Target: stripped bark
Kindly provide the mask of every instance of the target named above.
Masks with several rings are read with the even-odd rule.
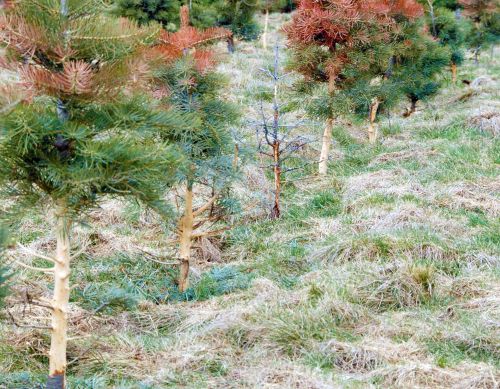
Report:
[[[452,63],[451,65],[452,83],[454,83],[454,85],[457,81],[457,65],[456,63]]]
[[[331,144],[332,140],[333,120],[332,118],[328,118],[326,122],[324,133],[322,139],[322,147],[320,156],[319,167],[319,175],[326,175],[328,170],[328,163]]]
[[[280,200],[281,190],[281,173],[282,173],[281,169],[280,142],[276,140],[273,145],[274,170],[275,192],[274,201],[274,205],[271,214],[271,219],[276,219],[280,218],[281,214]]]
[[[410,106],[405,112],[403,115],[403,117],[409,117],[413,115],[416,111],[416,110],[418,99],[414,98],[410,98],[411,105]]]
[[[376,143],[376,142],[378,138],[378,131],[376,127],[375,123],[380,102],[378,98],[374,98],[370,106],[369,118],[369,122],[370,122],[368,130],[369,142],[372,144]]]
[[[54,286],[52,304],[52,312],[51,345],[49,355],[49,361],[50,365],[47,389],[63,389],[65,385],[67,337],[67,329],[68,325],[67,321],[69,297],[70,293],[69,283],[70,269],[70,234],[71,222],[68,216],[68,212],[64,204],[59,204],[56,214],[56,236],[57,244],[54,268]]]
[[[178,283],[179,291],[184,292],[189,288],[189,273],[191,254],[193,225],[194,221],[193,208],[193,184],[188,182],[185,195],[185,206],[184,215],[181,219],[179,229],[180,227],[180,249],[179,253],[180,261],[180,269]]]
[[[264,49],[267,49],[267,38],[269,22],[269,9],[266,9],[265,14],[264,30],[262,36],[262,44]]]

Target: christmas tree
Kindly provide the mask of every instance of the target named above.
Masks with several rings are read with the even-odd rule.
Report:
[[[180,146],[189,166],[180,177],[184,190],[184,210],[178,226],[180,267],[179,290],[184,293],[189,286],[188,279],[193,240],[216,234],[220,229],[199,232],[206,223],[216,226],[224,216],[221,208],[215,213],[215,204],[220,203],[234,172],[233,155],[233,142],[228,127],[236,121],[238,115],[234,106],[224,101],[221,95],[226,84],[224,79],[214,71],[216,57],[207,45],[231,35],[231,31],[221,28],[199,30],[188,25],[189,15],[187,7],[181,7],[182,28],[174,34],[163,32],[159,44],[152,48],[152,52],[160,56],[163,61],[163,66],[159,66],[155,74],[154,95],[163,105],[179,113],[185,122],[191,123],[188,127],[176,132],[158,132],[161,137]],[[210,196],[206,203],[195,209],[195,186],[209,188]]]
[[[199,0],[195,1],[190,1],[188,5],[191,15],[191,24],[197,28],[207,28],[216,26],[229,28],[236,37],[244,39],[254,39],[258,36],[259,32],[258,26],[254,19],[254,15],[258,8],[258,1],[224,0]],[[178,0],[114,0],[115,13],[136,20],[143,24],[149,21],[156,21],[162,23],[165,29],[171,31],[175,31],[181,24],[179,17],[179,8],[185,3]]]
[[[450,60],[454,58],[449,47],[441,44],[432,37],[421,23],[416,23],[404,29],[404,34],[402,35],[401,44],[395,54],[395,64],[391,81],[395,88],[399,88],[405,96],[407,96],[410,102],[410,108],[406,111],[405,116],[409,116],[414,113],[418,102],[426,99],[437,93],[441,85],[439,77],[442,71],[450,64]]]
[[[457,79],[457,67],[462,64],[464,58],[464,54],[468,36],[470,35],[470,25],[469,21],[461,16],[458,1],[437,1],[427,0],[422,2],[426,8],[427,21],[428,29],[434,38],[438,39],[441,44],[449,48],[451,52],[450,66],[452,77],[452,82],[455,83]]]
[[[324,132],[319,167],[320,174],[326,174],[334,118],[353,108],[345,98],[345,94],[354,89],[360,89],[371,84],[373,80],[383,76],[387,72],[394,54],[392,43],[399,32],[399,20],[413,20],[423,15],[423,8],[414,0],[387,1],[358,1],[332,0],[320,1],[302,0],[290,23],[284,27],[292,52],[291,67],[304,75],[304,79],[307,83],[320,84],[328,84],[328,89],[313,87],[315,98],[310,112],[327,119],[327,125]]]
[[[130,196],[162,212],[167,211],[162,199],[165,188],[175,176],[179,157],[170,147],[153,138],[152,129],[174,130],[178,123],[173,115],[155,110],[144,100],[132,98],[131,93],[149,79],[149,68],[140,55],[144,46],[155,39],[159,28],[152,26],[140,30],[133,21],[108,17],[101,1],[93,0],[79,1],[23,0],[8,3],[0,21],[1,40],[7,47],[7,56],[2,62],[3,66],[19,74],[18,89],[23,88],[24,97],[3,99],[10,103],[2,109],[0,119],[0,186],[4,197],[11,205],[2,216],[6,220],[17,219],[28,211],[41,206],[51,207],[54,218],[53,229],[57,244],[55,255],[31,253],[51,266],[38,268],[16,261],[20,266],[52,275],[54,280],[53,297],[50,302],[51,320],[51,334],[49,388],[64,388],[65,382],[71,259],[80,254],[71,252],[71,229],[76,220],[87,210],[97,205],[105,197]]]
[[[500,3],[496,0],[459,0],[459,3],[463,9],[463,14],[471,19],[473,23],[473,28],[469,40],[469,45],[474,51],[476,64],[478,61],[478,57],[481,50],[491,45],[495,45],[500,40]]]

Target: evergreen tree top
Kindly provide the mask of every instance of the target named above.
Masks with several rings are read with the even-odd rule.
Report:
[[[64,207],[77,213],[96,205],[103,195],[114,196],[131,196],[159,209],[164,209],[161,199],[166,186],[172,183],[182,158],[173,147],[155,139],[157,128],[167,133],[184,125],[175,113],[159,111],[146,100],[130,97],[132,87],[143,85],[142,75],[149,77],[150,70],[142,58],[145,43],[156,36],[158,29],[153,26],[141,30],[133,22],[108,16],[102,3],[96,0],[20,0],[11,2],[2,16],[0,39],[7,45],[8,57],[3,64],[18,71],[20,78],[19,84],[34,98],[18,97],[14,87],[5,87],[9,95],[1,99],[0,120],[0,194],[13,200],[14,208],[9,212],[22,212],[46,201],[64,203]]]
[[[320,81],[329,81],[332,88],[341,88],[346,80],[352,79],[355,68],[359,69],[357,76],[363,74],[369,77],[375,76],[388,67],[391,56],[391,42],[400,31],[400,22],[415,20],[423,14],[423,8],[416,0],[380,1],[340,0],[301,0],[297,11],[290,22],[284,28],[296,59],[293,62],[297,70],[307,77]]]
[[[82,100],[113,94],[119,89],[131,82],[135,82],[148,71],[147,67],[137,56],[137,52],[145,43],[152,42],[159,32],[159,27],[152,25],[146,28],[139,28],[133,21],[107,16],[108,8],[100,0],[20,0],[9,2],[0,17],[0,41],[7,46],[7,57],[0,65],[15,70],[20,74],[23,85],[33,94],[49,95],[65,100],[77,99]]]

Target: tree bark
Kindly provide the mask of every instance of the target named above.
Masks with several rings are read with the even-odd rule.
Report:
[[[227,45],[228,51],[231,55],[232,54],[235,52],[235,48],[234,37],[232,36],[227,39]]]
[[[328,168],[328,161],[332,138],[333,120],[332,118],[327,119],[327,120],[324,132],[322,139],[322,146],[319,164],[319,175],[326,175]]]
[[[451,66],[452,79],[452,83],[455,84],[457,81],[457,65],[456,63],[452,63]]]
[[[189,273],[191,253],[192,239],[194,215],[193,214],[193,184],[188,182],[185,195],[185,206],[184,215],[181,219],[180,224],[180,250],[179,254],[181,263],[180,264],[180,270],[178,283],[179,291],[184,292],[189,288]]]
[[[271,215],[271,219],[276,219],[280,218],[281,214],[280,202],[281,186],[281,176],[282,170],[281,172],[280,151],[280,143],[276,140],[273,145],[274,167],[275,194],[274,199],[274,204]]]
[[[238,167],[239,163],[239,146],[236,142],[235,144],[234,149],[234,154],[232,166],[235,171]]]
[[[404,112],[403,117],[409,117],[413,115],[416,111],[416,108],[418,100],[417,100],[413,98],[410,99],[411,103],[410,108],[407,108],[406,112]]]
[[[374,98],[370,106],[369,118],[369,122],[370,122],[368,130],[369,142],[372,144],[376,143],[378,136],[378,131],[376,127],[375,123],[380,102],[378,98]]]
[[[68,212],[64,204],[60,204],[56,212],[56,239],[57,243],[56,252],[56,262],[54,266],[54,285],[52,305],[52,320],[51,345],[49,355],[50,364],[49,377],[47,384],[47,389],[63,389],[65,385],[67,337],[67,323],[68,307],[70,292],[69,284],[70,268],[70,233],[71,223],[68,216]]]
[[[269,11],[270,10],[266,9],[265,14],[264,31],[263,30],[262,40],[263,48],[266,49],[267,49],[267,37],[269,21]]]

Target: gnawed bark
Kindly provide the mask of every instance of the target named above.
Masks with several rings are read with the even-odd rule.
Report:
[[[332,118],[328,118],[326,122],[324,133],[322,139],[322,146],[319,164],[319,175],[325,175],[327,174],[330,149],[332,140],[333,120]]]
[[[67,323],[68,307],[70,292],[69,284],[70,268],[70,232],[71,224],[66,207],[63,204],[58,206],[56,213],[56,238],[57,244],[54,268],[54,286],[52,304],[52,314],[51,345],[49,355],[49,361],[50,365],[47,389],[63,389],[65,385],[67,337]]]
[[[376,127],[375,123],[380,102],[378,98],[374,98],[370,106],[369,118],[369,122],[370,122],[368,130],[369,142],[372,144],[376,143],[378,136],[378,131]]]
[[[271,219],[276,219],[280,218],[281,214],[280,200],[281,190],[281,176],[282,170],[281,172],[280,151],[280,143],[276,140],[273,145],[274,170],[275,192],[274,201],[274,205],[271,214]]]
[[[266,8],[265,15],[264,30],[262,36],[262,44],[264,49],[267,49],[267,38],[269,22],[269,10],[267,9]]]
[[[234,37],[232,36],[227,39],[227,45],[228,51],[231,55],[232,54],[235,52],[235,46]]]
[[[411,104],[410,106],[403,115],[405,117],[409,117],[413,115],[416,111],[416,110],[418,99],[412,98],[410,100]]]
[[[180,227],[180,249],[179,253],[180,261],[180,269],[178,283],[179,291],[184,292],[189,288],[189,272],[191,255],[193,224],[194,220],[193,209],[193,185],[188,182],[185,195],[185,206],[184,215],[181,219],[179,229]]]

